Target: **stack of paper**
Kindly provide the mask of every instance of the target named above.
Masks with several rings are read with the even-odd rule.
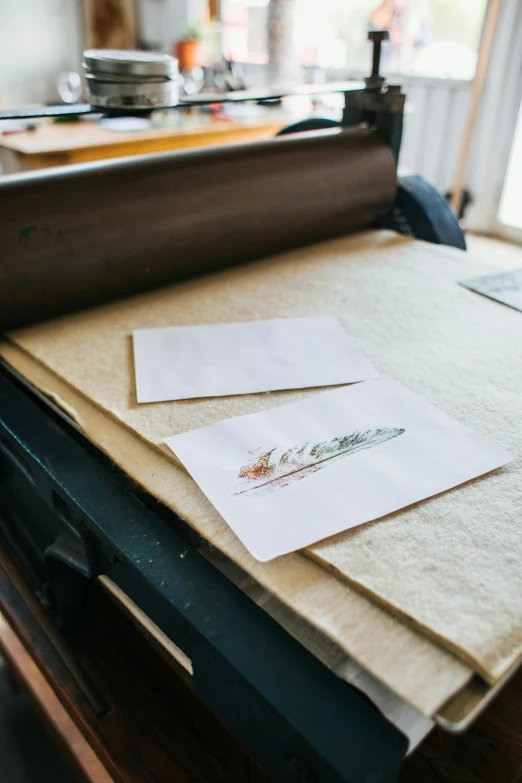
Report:
[[[263,412],[228,419],[184,434],[166,438],[166,442],[252,555],[260,561],[267,561],[398,510],[498,468],[514,458],[510,453],[446,415],[390,379],[379,380],[379,374],[334,318],[298,318],[239,323],[140,330],[133,332],[137,396],[140,403],[350,384]]]

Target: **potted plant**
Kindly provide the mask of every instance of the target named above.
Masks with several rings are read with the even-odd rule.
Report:
[[[199,42],[201,38],[201,33],[198,27],[194,25],[187,25],[184,30],[182,39],[176,42],[175,47],[175,55],[179,62],[179,67],[180,71],[185,70],[190,70],[199,66]]]

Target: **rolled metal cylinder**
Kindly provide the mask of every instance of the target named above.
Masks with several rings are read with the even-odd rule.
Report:
[[[395,161],[389,148],[369,129],[321,131],[285,136],[268,141],[123,159],[3,177],[0,181],[0,329],[7,330],[197,275],[351,232],[373,225],[390,210],[396,191]]]
[[[178,61],[170,55],[138,51],[89,49],[84,52],[84,67],[90,102],[93,107],[127,110],[148,110],[173,106],[178,103],[179,87]]]

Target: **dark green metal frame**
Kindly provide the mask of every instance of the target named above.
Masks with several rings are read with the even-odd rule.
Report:
[[[0,530],[33,574],[34,590],[52,597],[64,622],[80,618],[88,579],[105,573],[192,659],[194,687],[199,696],[244,745],[277,780],[342,783],[390,783],[396,780],[407,748],[407,739],[381,715],[366,697],[330,672],[193,548],[177,529],[174,514],[170,524],[137,495],[127,478],[77,432],[21,384],[4,365],[0,367]]]

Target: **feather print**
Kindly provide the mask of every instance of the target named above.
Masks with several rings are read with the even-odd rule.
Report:
[[[251,453],[252,460],[240,468],[238,475],[238,485],[233,495],[247,494],[252,497],[271,493],[318,471],[336,461],[362,450],[372,448],[388,440],[402,435],[405,430],[401,428],[378,428],[362,432],[356,431],[349,435],[334,438],[330,441],[321,441],[313,443],[308,441],[287,450],[277,459],[277,453],[280,449],[273,448],[256,456],[258,449]]]

